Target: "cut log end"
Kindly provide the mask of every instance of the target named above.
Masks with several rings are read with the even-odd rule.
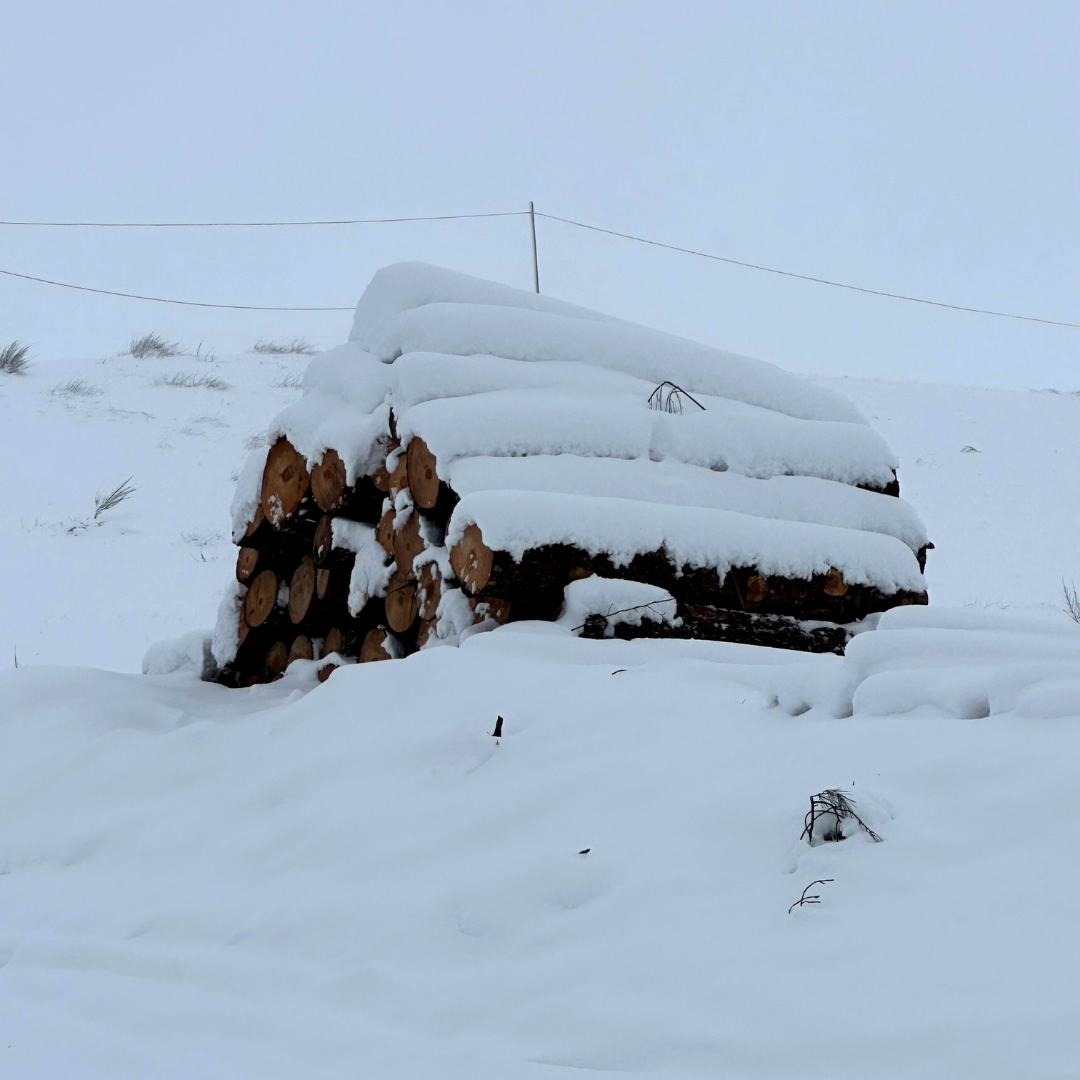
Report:
[[[394,555],[394,532],[393,525],[395,514],[394,509],[389,509],[382,516],[378,525],[376,535],[377,542],[382,546],[389,557]]]
[[[247,582],[253,575],[257,566],[259,558],[259,553],[257,549],[248,547],[241,547],[238,554],[236,566],[236,579],[242,583]]]
[[[266,673],[274,678],[283,674],[288,664],[288,649],[284,642],[278,641],[272,644],[267,651],[265,658]]]
[[[463,537],[453,547],[450,557],[452,569],[466,591],[474,595],[480,592],[489,581],[494,563],[494,552],[484,543],[480,527],[474,523],[466,527]]]
[[[387,624],[396,633],[404,633],[411,627],[418,615],[418,600],[415,580],[410,573],[399,569],[392,575],[388,584],[385,605]]]
[[[305,556],[291,578],[288,605],[289,618],[293,625],[299,624],[306,617],[315,589],[315,565],[312,556]]]
[[[417,594],[421,619],[428,621],[434,619],[441,599],[442,591],[442,576],[437,564],[433,561],[423,564],[417,576]]]
[[[324,600],[329,587],[331,571],[326,569],[318,569],[316,572],[316,595],[319,600]]]
[[[407,452],[407,471],[408,485],[416,504],[426,510],[435,507],[439,496],[440,484],[436,469],[436,459],[422,438],[414,436],[409,444]]]
[[[264,521],[265,517],[261,503],[256,509],[253,519],[247,525],[245,533],[245,538],[253,535]]]
[[[374,486],[381,492],[389,492],[390,486],[390,472],[386,466],[386,457],[399,447],[399,441],[391,436],[385,436],[380,440],[381,444],[382,459],[371,477]]]
[[[335,653],[340,654],[342,646],[342,635],[340,629],[333,627],[326,634],[321,651],[320,656],[325,657]]]
[[[392,500],[403,490],[407,490],[409,486],[407,466],[408,458],[406,453],[399,453],[394,469],[390,471],[388,485],[388,492]]]
[[[290,664],[296,660],[312,660],[314,655],[313,645],[311,639],[306,635],[299,635],[293,641],[288,654],[288,663]]]
[[[392,659],[392,654],[386,647],[390,635],[385,629],[377,628],[369,631],[365,637],[361,649],[359,659],[361,663],[373,662]]]
[[[392,553],[397,564],[398,570],[412,576],[412,568],[415,557],[423,550],[425,545],[420,530],[420,514],[414,509],[409,513],[407,518],[400,528],[394,528],[392,539]]]
[[[255,576],[244,599],[243,608],[243,620],[252,628],[260,626],[274,609],[278,592],[278,579],[272,570],[265,570]]]
[[[269,450],[264,470],[261,494],[261,507],[267,520],[276,528],[296,513],[310,482],[305,460],[287,439],[281,438]]]
[[[823,590],[826,595],[836,597],[844,596],[849,591],[849,586],[845,580],[841,571],[835,568],[831,568],[826,576]]]
[[[346,467],[336,450],[328,449],[311,473],[311,491],[316,504],[325,512],[329,512],[339,507],[345,495],[347,488]]]

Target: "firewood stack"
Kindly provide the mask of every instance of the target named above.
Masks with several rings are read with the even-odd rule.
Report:
[[[587,635],[699,637],[822,651],[843,649],[852,623],[897,604],[924,603],[925,529],[899,495],[891,453],[844,399],[806,383],[804,407],[794,375],[462,275],[407,264],[380,271],[360,302],[351,344],[315,359],[305,381],[305,397],[273,423],[269,449],[252,456],[233,504],[237,578],[220,611],[214,646],[225,683],[244,685],[273,680],[295,660],[367,661],[397,658],[436,644],[455,644],[474,627],[559,618],[568,584],[591,577],[659,585],[675,602],[678,617],[621,622],[601,605],[570,630]],[[619,335],[646,334],[646,360],[638,361]],[[643,377],[668,364],[689,387]],[[581,360],[565,360],[576,331],[582,335]]]

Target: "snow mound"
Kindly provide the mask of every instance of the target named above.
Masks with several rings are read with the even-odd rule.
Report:
[[[848,644],[843,659],[827,669],[780,672],[771,690],[774,701],[795,716],[816,707],[838,717],[854,715],[885,716],[920,713],[973,720],[1006,713],[1021,716],[1080,716],[1080,628],[1070,624],[959,608],[892,609],[881,616],[876,631],[858,635]]]

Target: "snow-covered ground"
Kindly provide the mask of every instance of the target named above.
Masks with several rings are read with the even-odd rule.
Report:
[[[710,643],[579,641],[557,627],[509,627],[399,662],[346,667],[319,687],[303,663],[281,682],[244,691],[137,673],[147,644],[210,623],[233,566],[228,517],[233,475],[274,414],[295,397],[305,358],[247,354],[213,360],[116,358],[36,366],[24,377],[0,377],[0,538],[6,597],[0,613],[0,917],[0,1074],[16,1077],[556,1077],[610,1072],[736,1078],[1071,1078],[1080,1054],[1074,966],[1078,947],[1074,823],[1080,815],[1080,634],[1061,611],[1061,580],[1080,579],[1075,479],[1080,471],[1080,396],[830,379],[858,404],[901,457],[901,488],[930,528],[928,629],[897,612],[837,659]],[[799,839],[810,795],[832,786],[849,789],[881,844],[864,835],[813,847]],[[135,494],[93,523],[94,496],[131,476]],[[220,381],[223,386],[168,386],[173,374]],[[813,881],[821,904],[787,911]]]

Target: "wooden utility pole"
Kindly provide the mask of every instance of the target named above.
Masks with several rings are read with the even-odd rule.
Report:
[[[529,207],[532,247],[534,278],[534,289],[538,295],[540,291],[539,286],[538,267],[537,248],[534,204],[531,200]]]

